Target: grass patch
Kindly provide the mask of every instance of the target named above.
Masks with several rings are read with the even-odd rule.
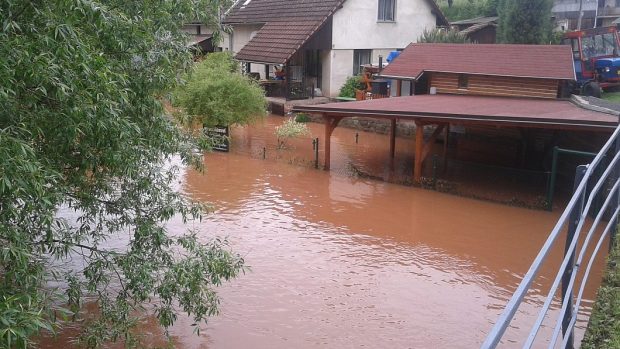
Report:
[[[583,340],[581,348],[588,349],[603,349],[620,348],[620,244],[616,243],[615,247],[610,255],[608,259],[608,266],[604,277],[602,286],[600,287],[590,320]]]
[[[620,103],[620,92],[604,92],[602,96],[603,99],[611,102]]]

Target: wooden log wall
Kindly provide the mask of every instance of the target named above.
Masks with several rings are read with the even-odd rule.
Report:
[[[430,82],[429,86],[437,88],[437,93],[494,96],[526,97],[547,98],[558,98],[559,80],[551,79],[521,78],[517,77],[504,77],[480,75],[470,75],[466,74],[468,82],[467,88],[459,88],[459,74],[453,73],[430,73]]]

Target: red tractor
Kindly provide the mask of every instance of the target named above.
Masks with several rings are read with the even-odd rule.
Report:
[[[562,43],[572,47],[575,71],[576,75],[577,87],[582,95],[600,97],[603,89],[620,85],[620,42],[617,27],[602,27],[598,28],[569,32],[565,33]]]

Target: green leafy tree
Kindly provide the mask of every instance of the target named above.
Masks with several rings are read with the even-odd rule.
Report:
[[[457,0],[453,1],[445,0],[441,0],[437,2],[445,16],[451,21],[455,21],[474,18],[484,16],[496,16],[497,2],[499,0]]]
[[[551,15],[552,0],[499,0],[498,11],[499,15],[498,42],[502,43],[519,44],[548,44],[554,40],[552,29]]]
[[[422,34],[418,39],[418,43],[472,43],[465,35],[461,34],[458,30],[454,29],[450,29],[448,30],[440,28],[434,28],[430,30],[424,30]]]
[[[64,304],[75,312],[88,300],[97,304],[99,317],[88,322],[83,338],[85,346],[94,347],[106,341],[122,339],[128,344],[132,343],[130,329],[140,305],[147,303],[163,327],[172,325],[180,312],[188,313],[197,324],[218,312],[218,298],[213,288],[243,271],[243,260],[218,239],[202,244],[194,233],[170,232],[164,223],[173,218],[185,221],[201,217],[204,209],[171,188],[178,169],[167,160],[177,156],[185,163],[199,167],[203,160],[194,153],[200,143],[166,114],[159,97],[176,87],[178,78],[192,66],[192,59],[181,24],[198,20],[217,29],[222,8],[229,5],[227,0],[164,0],[142,1],[110,0],[5,0],[0,3],[0,199],[0,348],[28,347],[30,338],[41,330],[52,330]]]
[[[188,76],[186,84],[178,88],[175,92],[174,101],[188,113],[192,120],[196,120],[207,126],[242,124],[248,124],[258,117],[264,116],[266,112],[266,101],[264,91],[255,81],[239,73],[238,67],[228,52],[209,53],[205,60],[199,63],[193,72]]]

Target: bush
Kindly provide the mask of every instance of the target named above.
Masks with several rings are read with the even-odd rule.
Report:
[[[308,115],[304,113],[300,113],[296,115],[295,120],[296,122],[301,123],[305,123],[310,121],[311,120],[309,116],[310,115]]]
[[[364,90],[366,87],[362,80],[361,76],[352,76],[347,78],[344,85],[340,88],[339,96],[342,97],[355,98],[355,90]]]
[[[423,43],[472,43],[465,35],[461,34],[458,30],[454,29],[450,29],[448,30],[440,28],[433,28],[435,29],[427,30],[425,29],[421,36],[418,38],[418,42]]]

